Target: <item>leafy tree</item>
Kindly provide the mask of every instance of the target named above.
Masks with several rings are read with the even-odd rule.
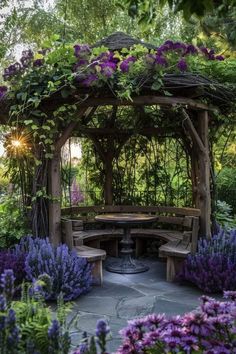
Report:
[[[202,32],[209,37],[215,39],[215,41],[227,48],[228,47],[234,49],[236,48],[236,4],[235,0],[225,0],[221,1],[207,0],[197,0],[199,1],[191,0],[120,0],[119,5],[124,11],[127,11],[131,18],[137,18],[139,24],[144,24],[151,29],[153,28],[153,23],[157,23],[159,18],[158,13],[169,6],[168,14],[172,13],[175,17],[179,14],[183,14],[184,18],[190,25],[187,30],[193,33],[195,30],[195,36]],[[169,25],[172,23],[168,20]]]

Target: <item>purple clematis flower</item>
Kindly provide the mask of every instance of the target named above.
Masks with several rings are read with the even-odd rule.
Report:
[[[155,59],[155,63],[161,66],[163,66],[167,67],[168,65],[168,63],[166,59],[160,55],[157,55]]]
[[[168,49],[172,49],[174,45],[174,42],[171,40],[167,40],[164,42],[164,46],[168,46],[170,48]]]
[[[21,63],[24,68],[27,68],[28,67],[30,63],[33,58],[33,54],[34,55],[32,50],[30,49],[28,50],[22,51],[22,56],[20,60]]]
[[[173,45],[173,49],[176,50],[184,50],[185,52],[186,48],[186,45],[183,43],[179,42],[175,42]]]
[[[19,62],[15,62],[17,63],[12,64],[8,67],[4,69],[4,71],[3,76],[4,80],[8,80],[9,79],[13,76],[18,74],[21,70],[22,68]]]
[[[89,61],[85,59],[79,59],[77,63],[74,65],[73,70],[74,72],[79,71],[77,70],[84,66],[89,64]]]
[[[108,62],[104,62],[100,64],[101,72],[101,74],[108,78],[112,77],[112,76],[114,73],[116,69],[116,64],[113,62],[106,61]]]
[[[186,59],[181,58],[177,64],[178,69],[182,72],[186,71],[187,69],[187,64],[185,60]]]
[[[35,67],[39,67],[43,65],[44,61],[44,59],[36,59],[35,61],[34,59],[33,66]]]
[[[214,57],[216,58],[214,59],[221,61],[223,61],[225,59],[222,55],[218,55]]]
[[[128,72],[129,70],[129,66],[136,61],[136,58],[133,56],[131,56],[122,61],[121,65],[120,63],[120,68],[123,73]]]
[[[215,60],[215,52],[212,48],[208,53],[208,56],[209,60]]]
[[[88,87],[93,86],[93,84],[95,84],[98,79],[98,76],[95,74],[89,74],[86,79],[83,80],[82,83],[83,86]]]
[[[80,45],[78,44],[74,46],[74,55],[78,58],[82,58],[90,54],[91,52],[90,47],[87,45]]]
[[[208,49],[205,47],[200,47],[200,51],[207,56],[208,56]]]
[[[197,49],[194,45],[190,44],[192,45],[188,45],[186,49],[185,55],[190,54],[194,54],[198,53],[198,50]]]

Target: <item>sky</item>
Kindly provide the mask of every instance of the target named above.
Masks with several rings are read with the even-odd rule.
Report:
[[[0,157],[3,156],[4,152],[3,144],[0,142]]]
[[[80,159],[82,154],[81,147],[80,143],[72,143],[71,146],[71,159],[76,158]],[[4,151],[3,144],[4,143],[0,142],[0,157],[4,156]]]

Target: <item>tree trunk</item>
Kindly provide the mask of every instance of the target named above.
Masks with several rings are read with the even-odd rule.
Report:
[[[198,114],[198,119],[197,130],[199,135],[205,148],[205,153],[199,150],[198,151],[198,162],[199,166],[198,185],[197,207],[201,210],[200,231],[200,236],[211,238],[211,204],[210,181],[210,163],[209,148],[208,125],[208,111],[200,111]]]

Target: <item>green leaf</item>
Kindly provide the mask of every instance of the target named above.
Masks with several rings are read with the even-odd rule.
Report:
[[[70,94],[70,91],[67,89],[62,89],[61,91],[61,95],[63,98],[67,98]]]
[[[48,126],[46,125],[45,124],[44,126],[43,124],[42,129],[49,131],[52,129]]]
[[[24,123],[25,125],[29,125],[33,123],[33,120],[24,120]]]

